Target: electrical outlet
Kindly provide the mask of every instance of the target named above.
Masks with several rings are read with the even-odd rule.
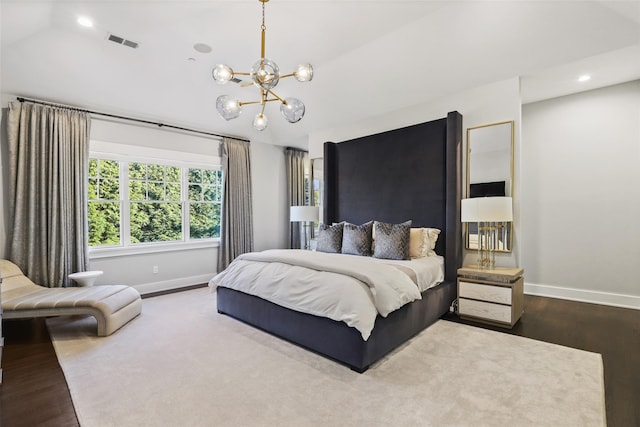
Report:
[[[153,274],[158,274],[159,271],[158,266],[153,266],[152,270]]]

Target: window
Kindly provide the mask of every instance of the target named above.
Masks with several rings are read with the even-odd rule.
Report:
[[[221,171],[189,168],[188,173],[189,217],[190,235],[192,239],[199,238],[206,238],[219,237],[220,233],[220,209],[222,197],[222,176]]]
[[[218,238],[220,234],[220,212],[222,181],[222,172],[216,169],[187,167],[183,165],[91,158],[89,164],[88,212],[89,216],[89,244],[93,247],[121,246],[125,247],[153,243],[160,244]]]
[[[179,167],[135,162],[129,162],[128,169],[129,233],[130,243],[142,243],[172,241],[182,241],[182,226],[183,222],[181,192],[181,172]]]
[[[108,160],[90,159],[89,163],[88,204],[89,232],[89,246],[106,245],[121,245],[121,212],[119,166],[118,161]]]

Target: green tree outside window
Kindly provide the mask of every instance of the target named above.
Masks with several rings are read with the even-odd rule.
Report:
[[[127,204],[129,213],[128,218],[129,240],[131,244],[158,242],[167,242],[214,238],[220,236],[220,212],[222,181],[222,174],[220,170],[200,168],[189,168],[184,170],[178,166],[139,162],[127,162],[123,166],[126,173],[124,178],[120,177],[120,161],[97,159],[92,158],[89,162],[88,212],[89,216],[90,246],[122,245],[122,202]],[[120,201],[120,189],[124,183],[124,200]]]

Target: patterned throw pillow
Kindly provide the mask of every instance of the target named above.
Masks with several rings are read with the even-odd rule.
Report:
[[[405,260],[409,259],[410,237],[410,232],[412,221],[410,220],[400,224],[395,224],[376,222],[374,225],[376,240],[373,257],[377,258],[401,260]]]
[[[327,225],[321,223],[319,227],[319,234],[317,240],[316,251],[321,252],[336,253],[340,253],[341,251],[343,236],[343,227],[344,223],[340,223],[332,225]]]
[[[342,249],[342,254],[348,254],[364,256],[370,256],[371,254],[373,220],[361,225],[356,225],[349,223],[345,223],[343,232]]]

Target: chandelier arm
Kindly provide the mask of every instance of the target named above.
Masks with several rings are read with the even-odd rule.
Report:
[[[249,101],[245,102],[239,101],[240,106],[258,104],[262,104],[262,103],[261,99],[260,101]],[[271,102],[278,101],[284,103],[282,99],[278,98],[273,98],[269,99],[265,99],[264,102]]]
[[[268,94],[267,91],[263,90],[261,92],[261,100],[260,102],[262,106],[262,112],[264,112],[265,101],[267,97]]]
[[[295,76],[295,73],[291,73],[289,74],[281,75],[280,78],[281,79]]]
[[[245,75],[247,76],[251,74],[250,72],[240,72],[234,71],[233,74],[236,75]]]
[[[268,93],[270,93],[272,95],[283,104],[287,105],[286,101],[280,97],[271,90],[269,90]]]
[[[241,102],[239,101],[240,106],[256,104],[261,104],[261,101],[253,101]]]

